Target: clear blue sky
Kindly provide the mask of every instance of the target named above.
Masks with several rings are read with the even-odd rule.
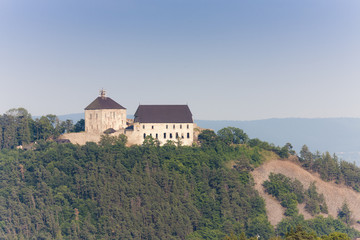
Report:
[[[211,120],[243,120],[292,117],[360,117],[360,0],[229,0],[103,0],[99,1],[85,0],[0,0],[0,80],[1,84],[0,113],[5,113],[9,108],[24,107],[33,115],[79,113],[96,97],[101,88],[106,89],[109,96],[128,109],[128,114],[133,114],[139,104],[189,104],[195,118]]]

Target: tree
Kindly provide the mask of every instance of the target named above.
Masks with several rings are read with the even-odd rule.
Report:
[[[302,229],[301,225],[297,226],[295,232],[293,229],[286,235],[285,239],[288,240],[317,240],[317,237],[315,233],[309,233]]]
[[[64,130],[64,132],[69,133],[69,132],[73,132],[74,130],[74,125],[72,120],[67,119],[66,121],[61,122],[61,124]]]
[[[247,134],[241,129],[233,127],[225,127],[227,128],[220,129],[217,133],[218,137],[227,144],[242,144],[247,142],[248,140],[249,139]]]
[[[319,194],[316,187],[315,182],[312,182],[306,192],[306,197],[307,195],[305,209],[313,216],[320,213],[320,212],[325,213],[329,212],[328,211],[327,207],[323,194]]]
[[[349,236],[347,234],[338,232],[334,232],[332,233],[327,236],[324,236],[320,239],[327,240],[351,240]]]
[[[214,144],[218,139],[217,135],[214,132],[214,131],[206,129],[199,134],[198,139],[203,147],[208,146],[210,146]]]
[[[347,224],[350,224],[351,220],[351,212],[346,201],[345,201],[342,206],[341,209],[338,209],[338,218],[342,221]]]
[[[76,132],[80,132],[85,131],[85,121],[84,119],[80,119],[74,126],[74,127],[73,131]]]
[[[302,164],[303,167],[307,169],[311,169],[313,161],[313,154],[310,152],[308,147],[306,146],[308,145],[303,145],[303,146],[300,152],[300,157],[299,159]]]

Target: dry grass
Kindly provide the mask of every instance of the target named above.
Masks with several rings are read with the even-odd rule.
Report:
[[[265,193],[262,184],[268,177],[271,172],[283,174],[291,178],[296,178],[303,184],[305,188],[309,187],[310,183],[315,181],[318,192],[324,194],[325,199],[329,210],[329,214],[336,218],[338,209],[342,206],[343,202],[346,200],[352,213],[353,222],[352,226],[358,230],[360,230],[360,225],[355,222],[360,219],[360,194],[348,187],[330,182],[326,182],[322,180],[315,174],[313,174],[303,169],[294,162],[285,160],[278,160],[276,157],[271,159],[269,155],[269,159],[261,166],[257,168],[252,172],[255,182],[255,187],[263,198],[265,199],[268,217],[271,224],[275,226],[284,216],[284,210],[276,199]],[[299,212],[304,215],[305,219],[311,218],[311,215],[304,211],[304,205],[299,205]]]

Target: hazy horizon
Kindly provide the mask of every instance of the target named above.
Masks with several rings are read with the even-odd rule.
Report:
[[[332,0],[282,1],[278,0],[242,1],[203,1],[167,1],[163,0],[137,1],[124,0],[86,1],[5,0],[0,2],[0,29],[2,33],[0,40],[0,76],[2,87],[0,114],[12,108],[24,107],[33,115],[55,114],[60,115],[72,112],[80,112],[97,97],[101,88],[107,90],[108,96],[127,108],[131,114],[139,104],[189,104],[195,119],[220,120],[247,120],[277,118],[309,118],[360,117],[360,112],[357,107],[360,103],[360,71],[358,66],[360,61],[360,32],[357,25],[360,21],[360,2],[355,0],[344,1]]]

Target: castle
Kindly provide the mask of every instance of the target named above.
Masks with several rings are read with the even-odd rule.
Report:
[[[64,134],[61,138],[65,139],[69,139],[72,143],[83,144],[87,142],[98,142],[103,134],[108,134],[111,136],[116,136],[123,134],[127,136],[128,140],[128,145],[141,145],[146,137],[150,135],[153,139],[157,139],[161,146],[169,141],[179,142],[183,145],[192,145],[196,137],[194,133],[195,124],[192,118],[192,113],[187,105],[139,105],[134,115],[134,119],[127,119],[127,112],[125,108],[107,96],[105,91],[101,90],[99,96],[85,108],[85,132]]]

